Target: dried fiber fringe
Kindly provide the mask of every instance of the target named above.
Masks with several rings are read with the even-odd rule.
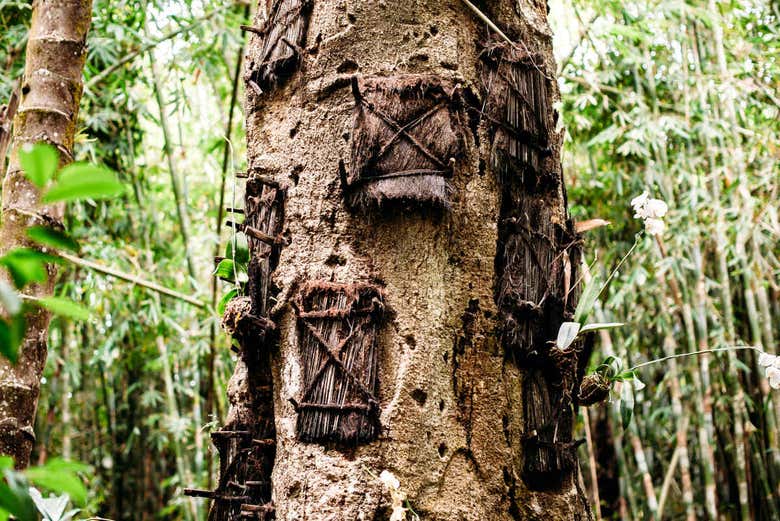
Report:
[[[264,91],[268,91],[279,86],[296,71],[301,61],[300,53],[305,44],[310,14],[313,6],[313,0],[274,0],[270,14],[263,28],[261,61],[258,65],[253,61],[248,64],[246,79],[255,83]]]
[[[373,440],[379,433],[379,414],[376,394],[378,390],[378,355],[377,336],[383,308],[381,292],[376,287],[365,284],[339,284],[327,282],[309,282],[302,287],[296,306],[299,315],[300,345],[304,378],[303,404],[297,405],[298,415],[296,430],[300,440],[310,442],[333,442],[341,444],[357,444]],[[335,348],[348,337],[339,358],[345,370],[355,377],[366,392],[360,392],[356,385],[330,358],[321,342],[312,331],[327,343],[329,348]]]
[[[450,209],[450,199],[453,189],[450,182],[445,178],[439,175],[417,175],[371,180],[347,191],[347,202],[348,206],[364,211],[373,206],[382,207],[395,202],[435,206]]]
[[[453,167],[464,155],[464,132],[459,97],[452,81],[434,76],[413,74],[389,77],[376,77],[357,80],[353,85],[356,102],[349,173],[345,173],[347,202],[350,206],[364,209],[374,203],[380,206],[390,200],[395,200],[447,206],[451,190],[447,179],[453,175]]]

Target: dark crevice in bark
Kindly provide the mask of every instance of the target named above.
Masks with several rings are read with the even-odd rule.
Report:
[[[463,363],[466,356],[476,356],[473,338],[475,333],[477,317],[480,310],[478,298],[471,298],[461,318],[462,324],[462,329],[453,346],[452,357],[452,377],[453,393],[456,398],[456,403],[458,414],[458,419],[465,429],[467,448],[471,451],[474,383],[474,377],[471,373],[468,363]]]

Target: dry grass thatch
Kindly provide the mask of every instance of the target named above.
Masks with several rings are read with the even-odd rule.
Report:
[[[321,282],[308,282],[301,290],[296,305],[300,330],[300,348],[303,366],[304,388],[300,403],[295,402],[298,411],[297,432],[301,441],[355,443],[372,441],[379,433],[378,374],[378,353],[377,336],[383,313],[383,295],[377,287],[366,284],[340,284]]]
[[[449,81],[434,75],[409,75],[355,79],[352,84],[356,102],[350,167],[345,179],[347,202],[351,207],[365,208],[373,204],[380,206],[389,200],[447,206],[450,190],[448,181],[464,151],[464,128],[457,87]]]

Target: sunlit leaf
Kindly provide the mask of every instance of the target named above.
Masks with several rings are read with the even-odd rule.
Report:
[[[572,344],[580,330],[580,324],[576,322],[563,322],[559,329],[556,341],[556,346],[560,349],[565,350]]]
[[[575,312],[574,321],[580,323],[584,322],[594,306],[599,294],[601,290],[601,285],[599,277],[593,276],[589,282],[585,284],[577,306]]]
[[[219,263],[215,269],[214,274],[216,277],[229,280],[233,280],[234,276],[234,262],[230,259],[222,259]]]
[[[115,173],[108,169],[100,166],[84,163],[73,163],[62,169],[56,182],[46,193],[43,198],[44,202],[72,201],[86,199],[104,199],[121,195],[125,190],[125,186],[120,182]]]
[[[57,258],[29,248],[16,248],[11,250],[0,258],[0,266],[7,268],[15,285],[19,290],[31,282],[42,282],[46,280],[47,276],[46,263],[58,261]]]
[[[4,471],[5,482],[0,481],[0,507],[14,516],[19,521],[38,521],[38,514],[31,498],[29,494],[27,481],[23,475],[9,469]]]
[[[620,327],[624,325],[624,323],[590,323],[592,324],[587,324],[580,329],[580,333],[583,333],[593,331],[608,329],[612,329]]]
[[[224,314],[227,303],[232,299],[237,296],[238,292],[237,288],[233,288],[224,295],[223,295],[217,305],[217,311],[220,316]]]
[[[77,320],[88,320],[92,313],[86,308],[76,303],[69,299],[51,296],[38,299],[34,302],[40,305],[55,314]]]
[[[39,188],[43,188],[46,184],[53,176],[57,169],[59,164],[59,155],[56,150],[51,145],[41,143],[30,146],[24,145],[19,152],[19,160],[26,177]]]
[[[626,429],[629,425],[632,418],[635,403],[634,398],[634,390],[631,381],[627,381],[622,383],[620,401],[620,412],[623,429]]]

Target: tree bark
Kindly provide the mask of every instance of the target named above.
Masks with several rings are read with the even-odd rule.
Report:
[[[253,247],[250,277],[251,318],[239,336],[243,359],[267,352],[269,365],[240,363],[235,380],[248,389],[253,378],[272,383],[273,403],[252,410],[274,415],[275,461],[270,477],[274,510],[265,502],[262,514],[284,520],[388,519],[391,506],[378,476],[383,469],[395,473],[414,510],[425,520],[589,519],[586,497],[578,485],[577,442],[572,438],[574,406],[587,348],[578,341],[572,351],[553,348],[559,325],[571,317],[575,306],[579,241],[568,218],[560,162],[562,135],[556,128],[558,91],[545,3],[492,1],[483,11],[514,43],[503,41],[461,0],[401,2],[277,0],[270,5],[270,21],[256,20],[247,55],[248,223],[256,212],[250,205],[274,205],[277,187],[285,192],[281,227],[247,225],[243,232],[275,250]],[[259,395],[231,387],[231,411],[245,410]]]
[[[91,18],[91,0],[36,0],[33,5],[32,18],[27,47],[21,101],[14,123],[11,155],[2,190],[2,223],[0,227],[0,254],[19,246],[33,246],[27,238],[25,230],[29,225],[62,222],[64,205],[43,205],[40,199],[41,193],[24,175],[17,157],[21,146],[42,142],[52,144],[59,152],[61,166],[72,160],[72,151],[78,116],[78,108],[82,90],[82,72],[86,56],[86,38]],[[50,314],[41,309],[28,313],[26,335],[15,366],[4,359],[0,362],[0,452],[13,456],[19,468],[27,467],[34,438],[33,427],[40,387],[40,380],[45,363]],[[50,265],[47,283],[30,285],[25,291],[33,297],[49,296],[53,291],[55,268]]]

